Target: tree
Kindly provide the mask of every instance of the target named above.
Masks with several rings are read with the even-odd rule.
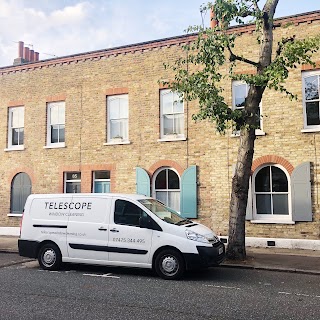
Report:
[[[229,238],[227,250],[227,258],[232,259],[245,259],[246,255],[245,246],[245,217],[248,195],[249,182],[254,151],[255,137],[255,130],[260,120],[259,107],[263,94],[267,88],[282,92],[292,99],[297,98],[285,88],[285,81],[288,77],[290,69],[295,68],[300,64],[314,64],[311,59],[313,53],[320,49],[320,35],[315,37],[301,40],[294,36],[282,39],[278,42],[275,52],[273,52],[274,41],[273,36],[274,25],[273,21],[276,8],[280,0],[266,0],[262,10],[259,6],[259,0],[217,0],[201,7],[202,12],[213,11],[218,24],[213,28],[206,28],[202,26],[189,27],[188,32],[196,32],[195,40],[182,47],[186,54],[186,58],[181,57],[172,64],[165,64],[165,67],[173,70],[175,77],[170,84],[171,88],[179,92],[186,101],[197,100],[199,104],[199,112],[193,116],[194,121],[208,119],[215,122],[217,130],[222,133],[232,125],[240,132],[240,141],[235,172],[232,182],[232,191],[230,203],[229,228]],[[236,39],[241,36],[231,31],[229,27],[232,21],[242,25],[248,17],[255,26],[255,39],[259,48],[259,55],[256,61],[235,52],[240,52],[236,47]],[[249,86],[249,91],[242,110],[233,110],[226,104],[220,82],[223,78],[245,81]],[[239,74],[234,71],[238,64],[246,64],[255,70],[255,74]],[[227,66],[228,70],[227,75],[221,70]]]

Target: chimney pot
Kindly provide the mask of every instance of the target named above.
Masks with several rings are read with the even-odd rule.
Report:
[[[22,58],[23,56],[24,47],[24,43],[23,41],[19,41],[18,44],[18,58]]]
[[[24,49],[24,56],[23,57],[26,62],[29,62],[30,60],[30,54],[29,49],[30,48],[26,47]]]
[[[35,61],[34,58],[34,50],[30,50],[30,62],[34,62]]]

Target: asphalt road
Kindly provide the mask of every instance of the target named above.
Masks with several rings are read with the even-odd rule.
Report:
[[[203,319],[207,320],[240,319],[289,319],[320,320],[320,276],[255,270],[216,268],[205,271],[187,274],[183,281],[165,281],[155,276],[151,271],[143,270],[67,265],[64,270],[57,272],[41,271],[36,261],[0,267],[0,320],[31,319],[121,319],[130,320],[155,319],[194,320]],[[6,254],[0,253],[0,261],[4,260]],[[14,260],[12,254],[9,259]]]

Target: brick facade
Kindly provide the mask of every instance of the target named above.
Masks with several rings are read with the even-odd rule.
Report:
[[[135,167],[146,169],[150,177],[161,167],[172,167],[181,175],[191,164],[198,167],[198,221],[214,229],[221,235],[228,235],[228,212],[231,189],[232,168],[237,158],[238,138],[232,136],[231,131],[222,136],[217,133],[213,124],[207,121],[195,123],[191,116],[198,111],[196,102],[184,104],[186,140],[160,141],[160,133],[159,80],[172,80],[175,76],[163,67],[164,62],[172,62],[183,53],[180,46],[187,41],[192,40],[195,36],[183,36],[114,49],[104,50],[10,67],[0,68],[0,157],[0,226],[18,226],[20,218],[8,216],[10,209],[10,191],[12,178],[19,172],[26,172],[32,181],[32,193],[63,193],[64,172],[81,171],[81,192],[92,192],[92,172],[98,170],[110,170],[111,192],[134,193],[136,189]],[[320,240],[319,180],[320,132],[303,133],[303,112],[301,71],[310,70],[310,66],[303,66],[299,69],[292,70],[286,85],[292,93],[298,95],[298,100],[291,101],[281,93],[266,90],[262,102],[264,135],[257,137],[252,172],[262,164],[271,163],[280,164],[290,174],[300,163],[311,161],[313,221],[290,224],[258,224],[247,222],[247,236],[259,237]],[[129,98],[129,144],[106,145],[106,96],[126,93]],[[275,31],[275,45],[280,38],[296,34],[299,39],[320,32],[320,11],[277,20]],[[46,102],[65,101],[65,148],[46,148],[47,115]],[[7,151],[8,108],[14,106],[25,106],[24,126],[25,130],[24,150]],[[258,48],[254,43],[255,38],[251,26],[230,29],[242,33],[239,51],[253,60],[258,57]],[[232,87],[230,82],[223,82],[227,104],[232,105]],[[244,63],[236,72],[251,72]],[[315,61],[320,61],[320,52],[315,54]]]

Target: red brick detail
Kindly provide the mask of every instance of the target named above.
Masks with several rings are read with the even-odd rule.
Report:
[[[307,64],[303,64],[301,68],[302,71],[308,71],[313,70],[320,69],[320,61],[315,61],[316,66],[311,65]]]
[[[74,166],[64,166],[60,168],[59,179],[59,184],[57,192],[62,194],[64,191],[64,172],[81,172],[81,193],[91,193],[93,184],[92,178],[93,176],[93,171],[110,171],[110,191],[113,192],[115,188],[116,174],[116,166],[109,164],[86,164],[88,165]]]
[[[167,89],[171,88],[171,85],[173,81],[167,81],[170,83],[166,84],[160,83],[159,86],[160,91],[162,89]]]
[[[33,170],[27,167],[20,167],[22,168],[15,169],[11,171],[10,172],[8,176],[8,181],[9,185],[11,185],[13,178],[19,173],[24,173],[28,174],[29,177],[31,181],[31,184],[34,185],[36,184],[36,181],[35,176]]]
[[[294,169],[294,168],[290,162],[283,158],[279,156],[275,155],[266,155],[254,160],[252,166],[252,172],[254,172],[259,166],[270,163],[274,164],[278,164],[284,167],[290,175],[291,175]]]
[[[46,102],[50,102],[65,101],[66,99],[66,95],[64,94],[59,94],[61,95],[50,96],[46,98]]]
[[[108,96],[113,95],[128,94],[129,92],[128,88],[127,87],[124,87],[120,88],[110,88],[105,91],[105,94]]]
[[[185,169],[176,162],[171,160],[159,160],[150,167],[148,171],[149,175],[152,176],[156,170],[157,170],[162,167],[169,167],[173,168],[178,172],[180,176],[182,175]]]
[[[14,101],[9,101],[8,106],[8,107],[23,106],[24,104],[25,103],[21,100],[12,100]]]

